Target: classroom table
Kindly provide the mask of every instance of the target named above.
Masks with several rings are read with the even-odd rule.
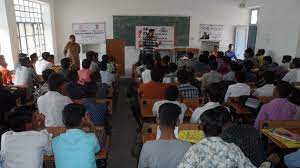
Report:
[[[296,149],[300,148],[300,143],[296,143],[296,141],[293,146],[295,147],[289,147],[287,144],[287,142],[291,142],[291,141],[284,138],[277,137],[276,135],[272,135],[270,130],[272,129],[262,129],[261,131],[263,135],[267,137],[270,141],[274,143],[274,144],[282,149]],[[300,135],[300,128],[285,128],[288,130],[292,132]]]
[[[241,115],[245,115],[250,114],[252,113],[249,111],[244,107],[239,104],[240,103],[235,102],[232,102],[228,104],[235,109],[237,114]]]

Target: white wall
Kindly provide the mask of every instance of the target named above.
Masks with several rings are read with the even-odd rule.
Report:
[[[169,16],[167,15],[178,16],[191,16],[190,37],[190,47],[194,47],[199,48],[201,45],[198,39],[199,24],[225,24],[224,40],[221,43],[221,49],[225,50],[228,44],[234,42],[234,25],[248,25],[249,13],[248,9],[243,9],[239,8],[239,0],[150,0],[83,0],[54,0],[54,6],[58,55],[62,56],[64,46],[68,39],[68,37],[72,32],[72,23],[77,22],[106,22],[107,38],[113,38],[113,15],[162,15]],[[126,47],[126,54],[125,58],[126,62],[126,69],[130,68],[132,63],[137,59],[137,51],[132,47]]]
[[[280,63],[283,55],[288,55],[297,56],[297,47],[298,49],[298,54],[300,54],[299,48],[300,36],[300,26],[300,18],[299,20],[300,12],[300,0],[261,0],[257,3],[259,3],[260,8],[258,20],[258,28],[256,45],[256,49],[263,48],[270,52],[274,60]],[[253,3],[254,6],[258,4]],[[247,1],[251,2],[252,0]]]

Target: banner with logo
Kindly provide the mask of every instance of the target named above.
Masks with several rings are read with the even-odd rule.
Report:
[[[159,47],[156,49],[174,49],[175,41],[175,31],[174,26],[136,26],[136,48],[138,49],[142,49],[143,47],[143,41],[144,37],[148,35],[149,29],[153,29],[155,30],[154,35],[157,40],[158,43],[160,43]]]

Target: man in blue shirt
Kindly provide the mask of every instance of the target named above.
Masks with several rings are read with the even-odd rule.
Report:
[[[232,52],[233,44],[229,44],[228,49],[229,50],[225,52],[225,56],[229,57],[231,60],[233,60],[231,59],[237,60],[237,58],[234,52],[233,50]]]
[[[300,150],[296,151],[296,152],[286,155],[284,158],[285,165],[289,168],[296,168],[300,167]]]
[[[55,164],[57,168],[96,168],[95,154],[100,151],[100,146],[97,138],[94,133],[87,133],[80,129],[84,122],[90,125],[93,130],[95,130],[93,125],[89,118],[86,114],[86,111],[83,105],[77,104],[70,104],[64,107],[63,114],[63,118],[64,124],[67,129],[66,133],[61,134],[53,139],[52,144],[53,151],[55,159]]]

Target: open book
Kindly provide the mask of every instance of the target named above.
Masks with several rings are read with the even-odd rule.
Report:
[[[272,129],[270,134],[292,141],[297,142],[295,143],[300,143],[300,135],[293,133],[290,131],[286,129],[282,128],[275,128],[277,129]]]

